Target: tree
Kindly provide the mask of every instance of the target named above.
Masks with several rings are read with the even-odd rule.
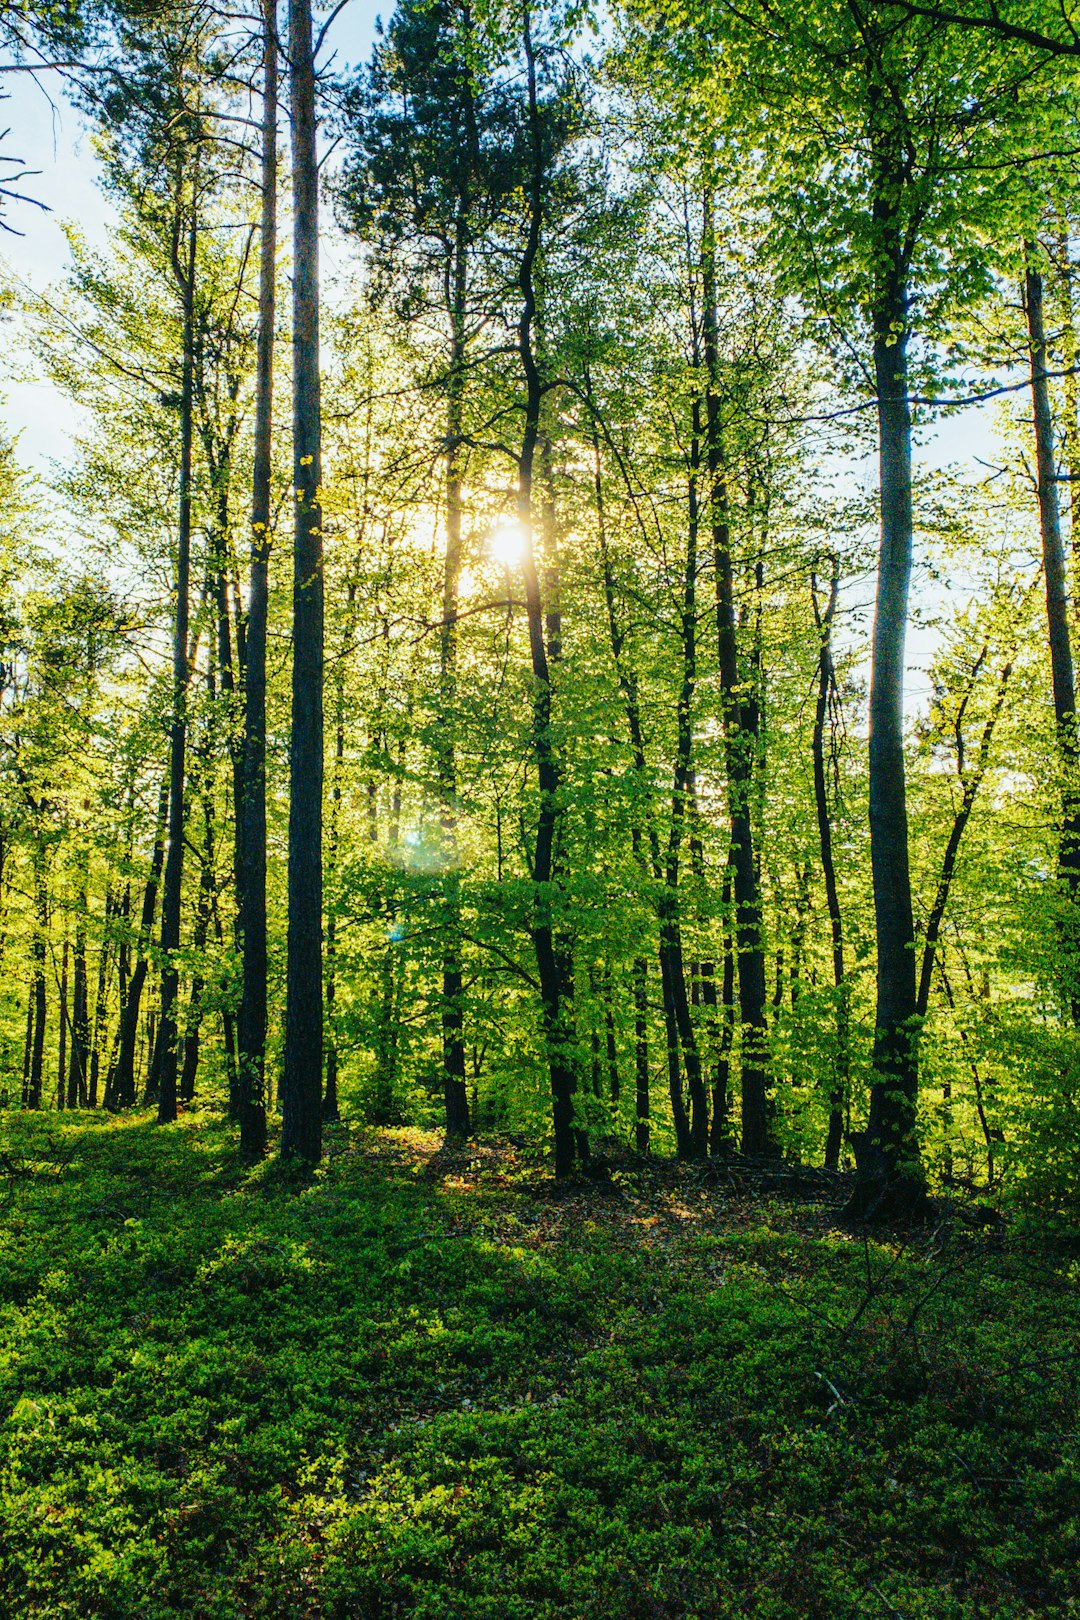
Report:
[[[321,492],[321,422],[319,352],[318,177],[315,67],[310,3],[306,0],[289,0],[289,69],[292,154],[293,237],[293,391],[294,543],[293,638],[286,1024],[282,1100],[281,1156],[315,1164],[322,1152],[323,995],[322,965],[323,629],[323,558]]]

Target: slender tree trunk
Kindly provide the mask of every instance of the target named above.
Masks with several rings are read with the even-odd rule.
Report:
[[[136,1098],[135,1059],[141,1000],[148,968],[147,950],[150,942],[163,863],[171,774],[163,781],[159,796],[153,852],[143,898],[135,964],[125,995],[121,985],[121,1008],[116,1065],[107,1080],[105,1106],[114,1109],[134,1106]]]
[[[32,952],[34,965],[33,986],[34,1019],[28,1085],[27,1106],[34,1111],[42,1108],[46,1008],[46,984],[45,975],[48,925],[48,895],[44,852],[35,850],[35,916]]]
[[[66,1107],[68,1029],[70,1018],[68,999],[70,946],[66,934],[66,917],[65,920],[65,935],[62,946],[61,965],[58,988],[59,993],[58,1046],[57,1077],[57,1107],[62,1110]]]
[[[682,1083],[677,995],[674,966],[681,972],[681,950],[678,963],[673,965],[670,928],[665,932],[667,893],[660,845],[652,804],[652,787],[647,765],[637,679],[624,657],[625,636],[616,613],[614,569],[608,544],[605,516],[599,437],[593,428],[594,480],[599,544],[610,641],[615,669],[623,698],[634,763],[648,831],[648,842],[659,927],[658,961],[661,979],[661,995],[669,1092],[678,1157],[687,1159],[692,1156],[690,1121],[687,1115]],[[639,826],[634,826],[632,835],[635,860],[643,874],[646,870]],[[648,1143],[650,1133],[648,1113],[639,1116],[638,1139]],[[640,1036],[639,1052],[647,1053],[647,1023],[644,1037]],[[592,399],[588,372],[584,376],[587,395]],[[648,1088],[647,1055],[645,1074],[638,1082]],[[639,1104],[647,1099],[639,1089]]]
[[[345,669],[353,635],[356,588],[355,580],[349,581],[345,632],[334,675],[334,748],[326,872],[328,894],[327,909],[325,968],[326,1028],[325,1039],[325,1088],[323,1100],[323,1121],[337,1121],[339,1116],[338,1079],[338,1054],[335,1012],[337,981],[337,897],[336,893],[345,742]]]
[[[552,735],[552,685],[544,612],[533,539],[534,471],[539,436],[543,390],[534,349],[535,292],[534,275],[541,237],[545,158],[529,12],[526,8],[524,20],[532,172],[527,187],[529,220],[526,244],[518,272],[522,306],[518,329],[518,348],[526,385],[525,420],[520,454],[517,509],[523,535],[523,568],[532,672],[534,679],[532,735],[540,795],[531,873],[534,895],[532,934],[537,963],[552,1096],[556,1176],[572,1174],[578,1156],[587,1154],[587,1141],[575,1121],[576,1066],[573,1049],[571,980],[566,954],[556,939],[553,899],[557,876],[555,846],[560,819],[559,795],[561,772]]]
[[[116,905],[111,887],[106,893],[101,942],[98,953],[98,968],[92,1027],[89,1039],[88,1105],[92,1110],[97,1107],[98,1101],[101,1045],[106,1032],[107,996],[109,977],[111,934]],[[123,986],[119,1000],[123,1002]]]
[[[197,780],[203,804],[204,838],[192,941],[194,964],[184,1031],[178,1093],[178,1101],[187,1104],[193,1102],[200,1055],[205,981],[204,962],[215,889],[215,868],[216,864],[213,799],[209,738],[199,747]],[[207,682],[211,704],[215,698],[212,676]]]
[[[1062,780],[1062,823],[1059,850],[1060,873],[1069,902],[1068,916],[1062,919],[1060,975],[1074,1022],[1080,1024],[1080,983],[1077,908],[1080,903],[1080,793],[1077,782],[1080,753],[1078,742],[1074,666],[1068,612],[1066,571],[1060,519],[1052,413],[1047,374],[1047,349],[1043,312],[1043,281],[1038,266],[1038,248],[1033,242],[1026,245],[1027,264],[1024,289],[1031,363],[1031,382],[1038,481],[1038,493],[1053,697]]]
[[[177,198],[177,221],[173,249],[174,272],[181,289],[183,306],[183,349],[181,399],[181,442],[176,590],[173,642],[173,681],[170,748],[169,828],[162,901],[161,947],[164,960],[161,985],[160,1062],[158,1077],[158,1123],[168,1123],[176,1119],[177,1043],[176,1006],[179,980],[177,954],[180,946],[185,812],[185,764],[189,662],[189,594],[192,503],[196,248],[197,242],[197,211],[194,179],[188,224],[186,262],[179,261],[182,236],[180,191]]]
[[[909,321],[906,267],[894,208],[899,179],[890,154],[878,163],[873,208],[881,247],[873,314],[879,440],[880,546],[873,631],[869,713],[869,783],[871,851],[877,951],[877,992],[872,1089],[867,1130],[854,1139],[859,1179],[850,1212],[863,1216],[907,1213],[923,1204],[925,1189],[916,1126],[918,1078],[918,1029],[915,950],[910,879],[903,726],[905,648],[913,540],[911,485],[911,420],[907,360]]]
[[[660,922],[661,949],[666,958],[670,994],[686,1076],[690,1105],[689,1128],[680,1147],[680,1156],[703,1160],[708,1150],[708,1101],[702,1076],[700,1056],[687,993],[678,897],[681,843],[692,793],[693,709],[697,678],[696,599],[698,520],[697,470],[698,458],[698,406],[695,401],[688,500],[687,545],[680,620],[682,675],[676,710],[676,752],[673,772],[670,827],[664,867]]]
[[[964,759],[962,728],[964,712],[986,655],[985,647],[973,670],[971,684],[961,703],[956,723],[956,733],[958,744],[957,773],[960,781],[961,797],[945,849],[934,899],[926,926],[917,994],[917,1010],[920,1021],[926,1017],[936,953],[962,839],[971,815],[975,800],[987,768],[994,729],[1002,709],[1012,668],[1011,658],[1003,665],[991,710],[984,724],[974,767],[968,771]]]
[[[242,1153],[249,1159],[261,1158],[266,1146],[265,1051],[267,1016],[266,804],[266,656],[272,472],[272,411],[275,311],[277,168],[277,0],[263,0],[263,89],[260,258],[251,545],[245,648],[245,694],[242,803],[236,809],[243,822],[240,844],[243,873],[240,920],[243,956],[243,979],[238,1024],[238,1105]]]
[[[281,1155],[317,1164],[322,1152],[323,1005],[322,948],[323,630],[323,562],[321,492],[321,422],[319,352],[318,181],[314,68],[310,0],[289,0],[290,90],[293,173],[293,407],[295,507],[292,700],[288,888],[287,994]]]
[[[705,197],[702,253],[704,346],[707,381],[706,406],[707,451],[715,576],[719,666],[725,741],[735,909],[735,940],[739,990],[741,1083],[742,1151],[749,1154],[775,1154],[768,1089],[767,993],[759,874],[755,857],[750,797],[756,743],[757,704],[744,699],[739,674],[733,571],[721,413],[715,278],[715,235],[711,195]]]
[[[635,1045],[635,1145],[638,1153],[646,1155],[650,1152],[650,1081],[648,1035],[648,961],[643,955],[635,958],[633,969],[634,1029]]]
[[[837,1170],[842,1141],[845,1103],[850,1085],[850,1044],[849,999],[845,965],[843,928],[832,843],[832,828],[827,785],[825,745],[825,731],[835,680],[831,633],[839,592],[839,556],[833,555],[828,601],[822,611],[818,604],[816,581],[812,579],[812,595],[819,636],[818,684],[812,743],[813,771],[820,854],[830,927],[834,986],[836,994],[836,1053],[824,1163],[827,1169]]]
[[[621,1095],[621,1079],[619,1066],[617,1040],[613,1004],[613,990],[610,962],[605,970],[602,987],[605,1039],[605,1054],[608,1079],[608,1094],[613,1111],[617,1111]]]
[[[84,870],[79,895],[73,958],[73,999],[70,1061],[68,1077],[68,1108],[86,1108],[88,1100],[87,1080],[88,1073],[89,1023],[87,956],[87,896]]]
[[[735,1026],[735,952],[731,920],[734,862],[734,853],[730,848],[722,892],[722,910],[724,921],[723,956],[719,1012],[719,1038],[714,1074],[712,1120],[710,1130],[710,1153],[715,1156],[730,1153],[732,1146],[730,1084],[731,1053]]]
[[[29,1107],[30,1086],[29,1081],[35,1022],[35,985],[32,979],[27,996],[27,1012],[24,1047],[21,1099],[22,1108]]]
[[[443,608],[440,645],[440,723],[437,729],[437,766],[440,794],[444,871],[442,1009],[443,1080],[447,1139],[468,1137],[471,1129],[466,1082],[462,958],[460,882],[457,864],[457,777],[454,744],[454,718],[457,696],[457,620],[462,552],[463,480],[461,439],[466,335],[467,199],[460,200],[455,234],[451,308],[451,349],[447,399],[446,507],[446,546],[443,583]]]

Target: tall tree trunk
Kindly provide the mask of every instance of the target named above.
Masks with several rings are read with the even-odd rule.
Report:
[[[687,992],[678,896],[681,845],[692,791],[693,707],[697,679],[696,598],[698,519],[697,467],[699,435],[698,406],[695,401],[688,496],[687,546],[679,627],[682,668],[676,711],[676,751],[673,769],[670,826],[664,866],[660,914],[660,947],[666,960],[673,1011],[686,1075],[690,1106],[689,1127],[680,1146],[680,1156],[703,1160],[708,1150],[708,1102],[701,1071],[701,1062]]]
[[[321,495],[321,424],[319,350],[318,191],[314,65],[310,0],[289,0],[290,90],[293,176],[293,421],[295,506],[292,699],[288,884],[287,996],[283,1088],[282,1156],[317,1164],[322,1152],[323,1007],[322,952],[323,622],[323,561]]]
[[[733,572],[721,411],[715,276],[715,234],[712,197],[705,196],[702,256],[704,350],[707,380],[706,407],[707,452],[714,561],[719,662],[732,851],[736,954],[739,988],[742,1151],[749,1154],[773,1154],[776,1150],[772,1134],[768,1090],[767,994],[759,874],[755,857],[750,797],[756,742],[756,703],[744,700],[739,671]]]
[[[567,954],[556,937],[553,896],[557,875],[555,844],[561,813],[559,802],[561,771],[552,736],[552,685],[544,611],[534,545],[534,471],[539,438],[543,390],[534,348],[536,301],[534,278],[541,237],[545,159],[529,8],[525,9],[524,30],[530,133],[531,170],[527,188],[529,219],[526,243],[518,271],[522,306],[518,329],[518,349],[526,385],[525,418],[518,468],[517,512],[523,535],[522,561],[533,678],[532,742],[538,777],[540,800],[532,859],[533,903],[532,935],[537,964],[552,1097],[556,1176],[572,1174],[579,1153],[587,1153],[587,1143],[575,1120],[576,1067],[573,1048],[572,989]]]
[[[457,686],[457,621],[462,553],[463,483],[462,448],[464,371],[466,340],[467,198],[460,198],[455,232],[451,308],[451,349],[447,396],[446,506],[446,545],[443,582],[443,607],[440,646],[440,723],[437,729],[437,766],[440,794],[444,873],[442,993],[443,1082],[447,1139],[468,1137],[471,1129],[466,1082],[462,960],[460,882],[457,860],[457,780],[454,733]]]
[[[70,1016],[68,1001],[70,944],[66,934],[66,915],[65,917],[65,935],[62,946],[61,967],[58,984],[59,1000],[57,1081],[57,1107],[62,1110],[66,1107],[67,1067],[67,1040],[69,1028]]]
[[[243,981],[238,1023],[238,1098],[241,1150],[248,1159],[261,1158],[266,1146],[265,1051],[267,1016],[266,814],[266,655],[271,507],[273,358],[275,313],[277,166],[277,0],[263,0],[263,100],[261,172],[261,225],[251,547],[245,646],[245,694],[242,801],[236,809],[243,822],[240,843],[242,867],[240,926],[243,956]]]
[[[1043,312],[1043,284],[1036,243],[1027,243],[1024,297],[1028,326],[1040,520],[1053,697],[1062,781],[1062,820],[1058,865],[1068,900],[1068,915],[1062,919],[1060,976],[1074,1022],[1080,1024],[1080,942],[1076,908],[1080,905],[1080,796],[1077,779],[1080,751],[1078,741],[1074,666],[1069,623],[1065,560],[1061,530],[1052,413],[1047,374],[1047,349]]]
[[[839,555],[833,555],[828,599],[823,610],[819,605],[815,578],[811,583],[814,610],[819,636],[818,685],[812,740],[813,771],[820,854],[830,927],[834,986],[836,994],[836,1051],[824,1164],[827,1169],[837,1170],[843,1134],[844,1110],[850,1084],[850,1043],[849,990],[846,978],[843,929],[832,843],[832,828],[826,775],[825,733],[830,701],[836,683],[831,634],[839,592]]]
[[[163,887],[161,945],[164,962],[161,985],[160,1062],[158,1077],[158,1121],[165,1124],[176,1119],[177,1043],[176,1008],[179,978],[177,955],[180,946],[185,812],[185,762],[187,719],[190,554],[192,515],[193,427],[195,342],[195,284],[197,229],[196,176],[192,182],[185,261],[181,262],[182,222],[182,194],[178,186],[176,222],[173,244],[173,270],[183,298],[183,346],[181,399],[181,441],[175,614],[173,636],[173,683],[170,734],[168,846]]]
[[[854,1140],[859,1177],[850,1212],[862,1216],[906,1213],[923,1204],[925,1186],[916,1129],[918,1077],[918,1031],[915,948],[910,878],[903,728],[905,650],[913,540],[911,485],[911,420],[907,358],[910,329],[904,248],[895,214],[895,199],[901,182],[892,148],[877,158],[873,205],[880,263],[873,297],[874,356],[879,442],[880,546],[873,631],[869,711],[869,810],[877,960],[874,1072],[867,1130]]]
[[[84,868],[78,897],[73,959],[73,994],[70,1063],[67,1083],[69,1108],[86,1108],[88,1100],[87,1080],[88,1076],[89,1023],[87,956],[87,902],[86,873]]]

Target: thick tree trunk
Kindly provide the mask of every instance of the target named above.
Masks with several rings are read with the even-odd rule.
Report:
[[[286,1017],[281,1155],[316,1164],[322,1153],[323,1012],[322,939],[323,643],[323,560],[321,494],[321,426],[319,346],[318,191],[314,65],[310,0],[289,0],[290,92],[293,174],[293,419],[295,511],[293,617],[292,720],[291,728]]]
[[[168,841],[162,899],[161,949],[164,961],[161,986],[160,1056],[158,1078],[158,1123],[168,1123],[176,1119],[177,1045],[176,1007],[179,978],[177,957],[181,930],[185,808],[185,758],[187,727],[187,695],[190,667],[188,642],[189,626],[189,594],[192,499],[195,334],[195,279],[197,232],[197,207],[193,180],[185,261],[179,259],[182,236],[180,191],[177,200],[177,221],[173,247],[173,270],[181,290],[183,309],[183,346],[181,400],[181,439],[176,587],[173,639],[173,684],[170,729],[170,772]]]
[[[238,1107],[242,1153],[249,1159],[261,1158],[266,1146],[265,1047],[267,1017],[266,804],[266,657],[272,473],[272,409],[275,311],[277,167],[277,0],[263,0],[263,89],[260,258],[251,543],[245,650],[245,692],[242,799],[236,813],[242,820],[240,846],[243,875],[240,896],[240,928],[243,956],[243,980],[238,1022]]]

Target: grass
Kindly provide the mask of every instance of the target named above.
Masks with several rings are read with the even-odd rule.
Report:
[[[427,1132],[335,1131],[326,1167],[306,1185],[288,1181],[273,1163],[245,1172],[228,1130],[204,1116],[161,1131],[146,1120],[6,1116],[0,1122],[8,1185],[0,1232],[0,1612],[9,1616],[312,1620],[404,1616],[427,1620],[636,1620],[648,1617],[958,1620],[1080,1615],[1080,1458],[1077,1441],[1080,1303],[1071,1252],[946,1224],[891,1244],[865,1242],[837,1228],[833,1211],[768,1202],[670,1167],[563,1195],[510,1143],[447,1157]]]

